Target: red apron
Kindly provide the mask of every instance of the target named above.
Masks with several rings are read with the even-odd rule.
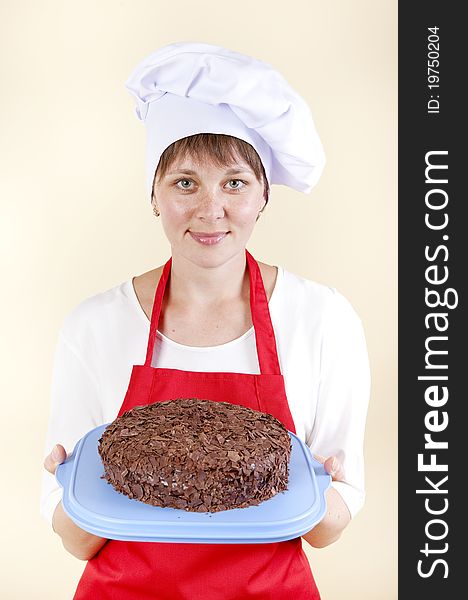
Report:
[[[320,599],[300,537],[288,541],[256,544],[207,544],[142,542],[109,540],[87,564],[77,587],[74,600],[264,600],[315,600]],[[155,295],[145,365],[134,365],[125,398],[118,415],[134,407],[182,397],[192,397],[233,403],[271,414],[280,420],[289,431],[296,432],[289,408],[277,354],[276,344],[265,291],[259,267],[252,255],[246,249],[246,255],[250,279],[250,302],[261,374],[251,374],[226,372],[192,372],[174,369],[152,367],[151,363],[164,292],[170,275],[172,258],[165,264]]]

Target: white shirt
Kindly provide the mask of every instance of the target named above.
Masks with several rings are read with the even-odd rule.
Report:
[[[314,453],[326,457],[337,454],[344,467],[346,482],[332,482],[354,517],[364,502],[363,438],[370,391],[370,373],[365,337],[361,321],[347,299],[337,290],[292,274],[279,266],[275,286],[269,302],[269,310],[275,334],[281,371],[284,377],[286,392],[297,435]],[[44,459],[58,442],[70,453],[77,442],[91,429],[114,420],[124,399],[133,365],[144,365],[150,327],[150,322],[140,305],[131,280],[82,301],[65,318],[58,336],[52,378],[50,416],[44,451]],[[238,338],[225,344],[209,347],[193,347],[180,344],[157,332],[152,366],[193,371],[259,373],[254,327]],[[53,475],[44,470],[40,502],[40,513],[50,524],[55,509],[62,497],[62,489]]]

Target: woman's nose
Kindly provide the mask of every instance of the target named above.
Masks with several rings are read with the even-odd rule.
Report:
[[[205,190],[200,196],[197,208],[197,215],[202,218],[218,218],[224,216],[224,200],[221,195],[217,194],[215,191]]]

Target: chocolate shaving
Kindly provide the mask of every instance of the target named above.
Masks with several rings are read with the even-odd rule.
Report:
[[[181,398],[133,408],[123,414],[108,425],[99,440],[98,450],[104,466],[104,478],[119,492],[139,501],[156,506],[177,508],[194,512],[213,512],[256,505],[287,489],[291,446],[289,434],[281,422],[270,414],[257,411],[235,404],[193,398],[187,399]]]

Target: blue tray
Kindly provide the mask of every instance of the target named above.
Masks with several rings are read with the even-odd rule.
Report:
[[[133,541],[158,542],[243,544],[248,543],[267,543],[288,540],[302,535],[314,527],[324,516],[326,510],[325,493],[332,480],[319,462],[314,459],[308,447],[293,433],[289,432],[292,444],[288,489],[263,502],[259,505],[211,513],[190,512],[180,509],[156,507],[128,497],[116,491],[105,479],[101,479],[104,469],[98,451],[98,441],[108,424],[93,429],[77,442],[72,454],[56,469],[56,477],[63,490],[63,506],[66,513],[81,528],[96,535],[110,539]]]

